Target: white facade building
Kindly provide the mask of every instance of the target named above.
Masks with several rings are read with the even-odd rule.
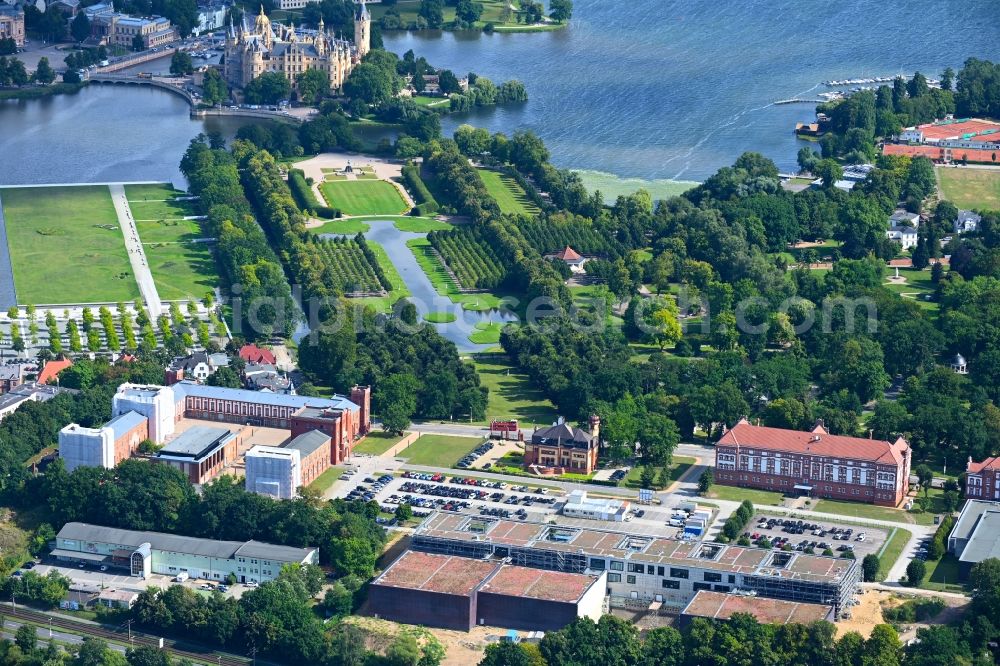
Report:
[[[130,411],[134,411],[146,417],[149,422],[149,437],[155,444],[162,444],[169,435],[173,434],[175,425],[175,407],[174,392],[170,387],[160,386],[145,386],[125,383],[121,385],[113,398],[112,412],[114,417]]]
[[[566,502],[562,509],[562,514],[569,517],[619,522],[623,522],[629,510],[630,502],[622,500],[588,498],[585,490],[575,490],[570,493]]]
[[[69,424],[59,431],[59,456],[63,459],[66,470],[71,472],[80,467],[102,467],[110,469],[114,467],[114,439],[110,428],[106,427],[96,428],[88,428],[75,424]]]
[[[295,497],[297,489],[302,485],[300,451],[293,449],[258,445],[250,449],[245,456],[246,490],[278,499],[291,499]]]

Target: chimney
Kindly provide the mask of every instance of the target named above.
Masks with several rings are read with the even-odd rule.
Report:
[[[590,432],[591,436],[599,442],[600,427],[601,419],[597,414],[590,416],[589,420],[589,424]]]

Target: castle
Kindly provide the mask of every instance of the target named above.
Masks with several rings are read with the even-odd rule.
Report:
[[[251,31],[244,18],[238,31],[231,22],[227,33],[223,74],[228,83],[234,87],[243,88],[255,78],[267,72],[281,72],[293,85],[297,75],[309,69],[321,70],[328,74],[331,90],[339,90],[353,69],[370,50],[371,18],[364,1],[360,0],[360,10],[355,20],[354,44],[338,38],[327,32],[322,18],[317,30],[298,35],[293,26],[273,24],[261,8]]]

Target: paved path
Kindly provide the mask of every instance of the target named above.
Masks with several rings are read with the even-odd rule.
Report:
[[[124,189],[123,184],[109,184],[109,188],[122,231],[135,278],[145,303],[151,319],[156,322],[162,311],[161,303],[135,224]]]
[[[12,270],[12,264],[9,249],[2,203],[2,199],[0,199],[0,309],[6,310],[17,304],[15,286]]]

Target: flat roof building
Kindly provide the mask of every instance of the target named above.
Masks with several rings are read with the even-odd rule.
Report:
[[[970,499],[965,504],[948,538],[948,551],[959,560],[961,570],[965,575],[976,564],[985,559],[1000,558],[1000,502],[976,500]]]
[[[789,623],[806,624],[822,620],[833,621],[832,608],[827,605],[795,602],[747,595],[728,594],[710,591],[699,591],[681,612],[681,622],[698,617],[721,620],[727,620],[735,613],[744,613],[753,615],[761,624],[785,624]]]
[[[582,615],[597,620],[604,611],[604,574],[574,574],[507,565],[502,562],[414,551],[406,551],[369,585],[369,606],[376,616],[399,622],[468,631],[477,624],[527,630],[558,630]]]
[[[565,503],[562,508],[562,514],[569,517],[618,522],[623,522],[629,511],[630,504],[627,500],[589,498],[585,490],[575,490],[570,492]]]
[[[193,484],[203,484],[213,479],[227,466],[236,460],[238,453],[239,436],[229,429],[204,426],[196,426],[187,430],[163,447],[154,458],[154,462],[167,464],[181,470]]]
[[[142,442],[149,438],[148,421],[145,416],[133,411],[129,411],[117,416],[100,428],[88,428],[72,423],[61,429],[59,433],[59,457],[63,459],[67,471],[71,472],[79,467],[102,467],[110,469],[133,454]]]
[[[881,440],[831,435],[820,422],[810,431],[800,431],[751,425],[746,419],[742,419],[716,443],[716,483],[733,486],[863,502],[887,506],[899,506],[909,490],[910,450],[905,439],[899,438],[893,443]]]
[[[193,578],[224,580],[232,573],[242,583],[251,581],[264,582],[276,578],[284,564],[318,564],[318,549],[284,546],[255,541],[240,542],[205,539],[163,533],[120,529],[70,521],[56,535],[56,547],[51,553],[57,560],[93,564],[103,564],[127,570],[131,576],[148,577],[151,573],[174,576],[182,572]]]
[[[495,557],[516,565],[574,573],[607,573],[607,588],[612,606],[644,608],[655,602],[680,609],[700,590],[728,593],[739,589],[767,597],[834,606],[839,611],[859,588],[861,576],[860,563],[854,560],[713,543],[680,540],[648,535],[631,534],[619,530],[554,525],[439,512],[427,517],[414,533],[411,546],[414,550],[482,559]]]
[[[331,437],[322,431],[314,430],[296,437],[281,447],[265,446],[254,446],[245,455],[246,469],[245,490],[279,499],[290,499],[296,496],[299,488],[310,484],[331,466],[330,453]]]

